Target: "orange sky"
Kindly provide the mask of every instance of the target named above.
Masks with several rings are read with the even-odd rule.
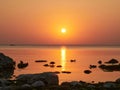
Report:
[[[99,44],[106,45],[104,44],[111,45],[120,45],[120,0],[0,0],[0,44],[7,44],[11,43],[20,44]],[[63,34],[60,32],[61,28],[65,28],[67,29],[67,33]]]

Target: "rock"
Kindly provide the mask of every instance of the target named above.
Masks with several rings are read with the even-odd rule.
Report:
[[[4,79],[0,79],[0,87],[5,87],[11,83],[9,81]]]
[[[22,82],[24,85],[26,83],[31,84],[36,83],[34,82],[41,80],[39,81],[43,81],[45,85],[58,85],[59,84],[58,75],[54,74],[56,73],[50,72],[43,72],[45,73],[33,74],[24,74],[20,75],[15,79],[19,82]]]
[[[52,64],[52,65],[56,63],[53,61],[51,61],[50,64]]]
[[[0,72],[0,78],[9,78],[13,75],[15,67],[15,63],[12,58],[9,57],[4,55],[3,53],[0,53],[0,70],[1,74]]]
[[[71,87],[72,86],[81,85],[83,85],[77,81],[74,81],[70,82]]]
[[[36,88],[37,87],[44,87],[45,86],[44,82],[39,80],[39,81],[34,82],[31,86]]]
[[[89,74],[93,71],[88,70],[84,70],[85,75],[86,74]]]
[[[16,77],[16,79],[18,84],[24,84],[28,83],[28,85],[31,79],[34,75],[32,74],[22,74]]]
[[[115,88],[116,87],[115,83],[109,82],[107,82],[103,84],[103,87],[106,88]]]
[[[20,87],[23,89],[27,89],[27,90],[31,88],[32,87],[28,84],[25,84]]]
[[[4,55],[3,53],[0,53],[0,70],[10,69],[14,69],[15,67],[15,63],[12,58],[9,57]]]
[[[116,83],[119,83],[120,85],[120,79],[119,77],[116,81]]]
[[[62,81],[61,86],[70,86],[70,82],[63,82]]]
[[[112,59],[107,62],[104,63],[111,64],[115,64],[120,62],[118,60],[113,58],[114,59]]]
[[[91,88],[95,88],[95,86],[90,84],[86,87]]]

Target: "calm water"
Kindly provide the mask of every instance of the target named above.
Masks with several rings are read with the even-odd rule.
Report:
[[[72,81],[77,80],[77,81],[81,80],[89,82],[94,81],[96,82],[101,81],[111,81],[115,80],[120,77],[120,73],[119,71],[113,72],[103,72],[100,68],[92,69],[92,73],[88,75],[83,72],[84,70],[89,69],[89,65],[92,64],[98,65],[98,60],[102,60],[104,62],[108,61],[113,58],[118,59],[120,62],[120,48],[118,47],[67,47],[63,46],[59,47],[50,47],[36,46],[31,47],[15,46],[0,46],[0,52],[2,52],[6,55],[9,56],[14,59],[17,63],[21,60],[22,60],[25,62],[29,62],[29,66],[26,68],[21,70],[21,69],[16,68],[14,75],[24,74],[31,73],[39,73],[51,71],[69,71],[73,72],[70,74],[66,74],[60,73],[59,75],[58,73],[60,82],[65,81]],[[60,65],[64,66],[61,68],[53,67],[55,68],[46,67],[42,66],[47,63],[49,64],[50,61],[55,61],[56,63],[56,65]],[[40,59],[45,59],[49,61],[45,63],[36,63],[35,60],[39,60]],[[74,63],[71,63],[70,61],[71,59],[75,59],[78,60]]]

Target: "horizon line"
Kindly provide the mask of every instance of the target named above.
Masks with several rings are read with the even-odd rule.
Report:
[[[112,44],[0,44],[0,46],[120,46],[118,43],[118,45],[114,44],[116,45]]]

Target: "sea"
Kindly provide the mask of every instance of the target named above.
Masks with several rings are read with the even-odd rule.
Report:
[[[97,82],[114,81],[119,78],[120,78],[120,71],[114,71],[110,72],[108,71],[104,71],[101,69],[99,67],[100,64],[97,62],[101,60],[103,64],[104,63],[107,62],[112,59],[117,59],[120,63],[120,46],[38,46],[30,45],[32,46],[22,46],[10,45],[6,46],[2,45],[4,46],[0,46],[0,53],[4,53],[7,56],[11,57],[16,63],[17,65],[21,60],[25,63],[28,62],[28,67],[27,67],[23,69],[19,69],[16,64],[16,68],[14,71],[13,76],[16,77],[21,74],[31,74],[47,72],[61,72],[58,74],[59,78],[59,82],[67,82],[76,81]],[[55,63],[54,67],[45,67],[44,64],[51,64],[49,63],[53,61]],[[86,70],[90,70],[92,72],[89,74],[84,73],[85,69]],[[37,60],[47,60],[47,62],[34,62]],[[97,67],[92,69],[89,68],[90,65],[96,65]],[[62,71],[68,71],[71,73],[62,73]],[[61,65],[63,67],[57,67],[57,65]],[[71,62],[71,60],[75,60],[75,62]]]

